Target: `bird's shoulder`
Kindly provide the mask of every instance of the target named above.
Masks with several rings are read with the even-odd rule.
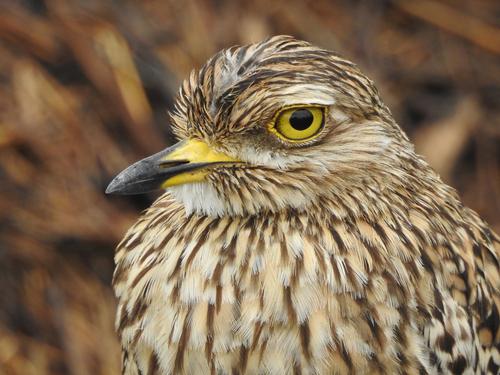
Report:
[[[455,373],[460,372],[467,368],[473,368],[481,373],[497,373],[500,363],[499,359],[500,341],[499,319],[500,303],[500,270],[499,266],[500,240],[497,234],[472,210],[460,204],[453,209],[436,211],[427,219],[431,224],[436,217],[442,227],[434,227],[429,235],[432,240],[422,247],[421,258],[425,267],[433,276],[435,298],[433,308],[429,311],[432,319],[427,321],[422,328],[434,356],[434,364],[440,371],[445,369]]]

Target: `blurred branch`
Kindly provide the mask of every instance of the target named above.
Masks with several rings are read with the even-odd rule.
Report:
[[[415,17],[432,24],[448,32],[463,38],[488,51],[496,54],[500,54],[500,29],[486,23],[481,20],[466,14],[450,6],[440,2],[428,0],[410,1],[403,0],[395,2],[395,5],[405,12]]]
[[[468,141],[470,141],[472,132],[475,130],[479,123],[481,113],[477,101],[470,96],[461,100],[458,104],[453,114],[443,120],[429,124],[419,130],[415,136],[415,143],[417,151],[425,156],[430,165],[438,172],[445,181],[449,181],[452,170]]]
[[[51,24],[45,19],[31,15],[25,9],[11,5],[2,4],[0,7],[0,40],[4,39],[13,42],[17,45],[38,57],[47,61],[54,61],[61,53],[61,45]]]

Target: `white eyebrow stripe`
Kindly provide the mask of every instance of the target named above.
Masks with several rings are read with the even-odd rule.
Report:
[[[316,104],[330,106],[335,104],[331,89],[327,88],[322,89],[321,87],[316,84],[294,84],[284,88],[279,92],[279,96],[284,99],[284,105],[309,104]]]

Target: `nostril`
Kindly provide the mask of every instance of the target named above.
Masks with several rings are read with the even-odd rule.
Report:
[[[184,159],[185,160],[168,160],[160,161],[158,165],[159,165],[160,168],[168,168],[189,163],[189,161]]]

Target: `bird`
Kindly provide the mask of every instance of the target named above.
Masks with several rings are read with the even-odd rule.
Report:
[[[217,53],[182,83],[170,114],[172,131],[179,142],[128,167],[109,184],[106,193],[139,194],[163,189],[163,193],[139,218],[116,248],[113,286],[117,299],[116,330],[122,344],[122,374],[499,374],[500,356],[499,308],[500,304],[499,237],[476,212],[464,205],[455,190],[446,184],[418,153],[381,98],[376,86],[355,64],[338,54],[290,36],[274,36],[257,43],[231,47]]]

